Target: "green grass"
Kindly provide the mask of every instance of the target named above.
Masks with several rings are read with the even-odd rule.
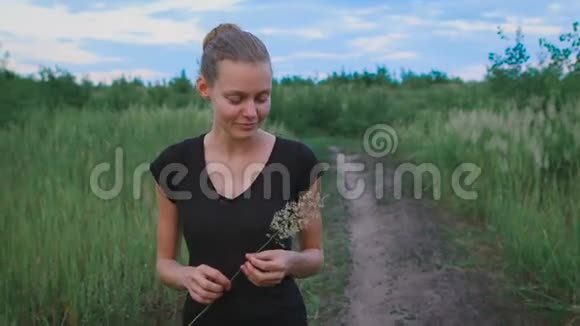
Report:
[[[488,232],[497,234],[506,272],[511,277],[516,293],[532,306],[559,312],[578,312],[580,301],[580,207],[577,201],[580,196],[578,165],[577,157],[580,153],[580,102],[572,102],[559,112],[528,111],[523,108],[509,108],[503,111],[487,110],[456,111],[446,115],[426,115],[429,121],[417,121],[413,124],[399,129],[401,138],[399,157],[418,163],[429,162],[434,164],[441,170],[443,199],[467,218],[483,219],[489,228]],[[451,188],[452,172],[462,162],[474,163],[481,168],[481,175],[473,185],[463,187],[478,192],[478,198],[474,200],[463,199]]]
[[[5,244],[0,251],[2,265],[2,323],[50,325],[64,321],[86,324],[118,323],[143,325],[143,320],[163,319],[176,310],[177,293],[156,283],[154,266],[156,213],[152,181],[147,172],[147,164],[167,144],[207,129],[211,123],[211,111],[199,108],[174,109],[133,107],[122,111],[71,110],[40,111],[27,117],[22,123],[0,129],[1,175],[4,184],[1,191],[0,231]],[[497,235],[507,274],[511,276],[520,296],[531,305],[562,311],[578,310],[580,294],[580,185],[579,163],[580,151],[580,102],[571,102],[557,108],[546,106],[516,107],[491,97],[485,107],[469,106],[468,96],[450,84],[442,88],[382,92],[376,87],[348,92],[344,89],[287,88],[273,107],[273,121],[285,123],[267,125],[267,129],[305,140],[323,161],[331,162],[329,145],[360,152],[363,139],[354,137],[375,123],[388,123],[396,127],[399,137],[398,157],[406,161],[433,163],[441,169],[443,199],[467,218],[482,219]],[[345,301],[343,292],[350,268],[344,205],[336,191],[336,175],[329,170],[323,179],[324,191],[330,196],[324,209],[326,270],[321,274],[301,282],[312,322],[321,322],[335,315]],[[114,165],[116,148],[122,149],[123,160],[120,192],[110,200],[100,199],[91,189],[91,171],[104,161]],[[462,200],[452,191],[450,179],[453,171],[460,162],[471,162],[483,168],[481,176],[472,187],[479,192],[478,200]],[[115,183],[115,166],[100,179],[102,189],[111,189]],[[316,130],[310,128],[324,120],[330,125]],[[461,111],[452,108],[465,102],[469,110]],[[420,110],[433,101],[435,110]],[[334,136],[313,136],[324,134],[325,129]],[[445,89],[448,96],[441,96],[440,89]]]
[[[210,114],[192,109],[176,111],[132,109],[121,113],[65,111],[57,115],[38,114],[25,127],[0,130],[1,145],[3,154],[1,175],[4,185],[1,192],[3,246],[0,252],[4,266],[1,271],[4,318],[8,323],[45,325],[59,324],[64,321],[82,324],[102,324],[113,323],[140,324],[142,317],[152,312],[159,313],[172,308],[174,293],[163,288],[155,280],[155,240],[156,216],[152,180],[146,172],[134,178],[134,171],[141,165],[146,164],[168,143],[193,134],[209,126]],[[115,148],[123,148],[121,191],[109,201],[99,198],[91,188],[90,173],[97,164],[105,162],[115,165]],[[115,181],[113,169],[103,175],[101,187],[109,190]],[[141,198],[135,200],[133,192],[134,179],[144,181],[136,190]]]
[[[1,230],[4,245],[0,250],[3,267],[1,271],[2,324],[58,325],[63,324],[117,324],[140,325],[166,321],[180,308],[182,294],[162,286],[155,277],[156,208],[153,191],[153,181],[146,169],[148,162],[164,147],[170,143],[196,134],[210,127],[211,117],[210,111],[193,108],[178,110],[159,109],[151,110],[135,107],[121,112],[108,112],[67,110],[54,114],[43,112],[33,115],[24,126],[0,130],[2,158],[1,176],[3,181],[0,199],[2,209]],[[301,282],[312,320],[320,320],[331,314],[328,310],[338,307],[338,299],[348,277],[348,238],[345,233],[343,204],[333,191],[333,173],[326,173],[323,190],[331,195],[324,210],[327,267],[324,274]],[[117,195],[110,199],[99,198],[91,186],[90,172],[100,163],[111,163],[111,170],[103,174],[100,187],[106,191],[115,185],[115,151],[122,148],[122,176],[118,182],[122,187]],[[326,139],[312,145],[323,160],[329,160],[324,146],[332,140]],[[282,126],[268,124],[266,129],[292,137]],[[186,248],[183,244],[179,260],[185,262]]]
[[[34,116],[25,127],[0,131],[2,142],[3,161],[1,174],[4,184],[1,197],[2,213],[2,239],[6,242],[0,251],[4,267],[1,272],[4,319],[21,324],[57,324],[64,320],[87,324],[118,322],[139,324],[138,320],[152,311],[161,311],[171,307],[174,294],[161,287],[155,280],[155,240],[156,212],[152,191],[153,183],[146,170],[134,177],[134,172],[147,164],[167,143],[192,135],[209,126],[211,115],[195,109],[181,110],[145,110],[134,108],[121,113],[65,111],[55,116],[43,115]],[[115,164],[115,148],[122,148],[123,165],[119,167],[122,175],[120,192],[109,201],[98,197],[91,186],[90,174],[94,167],[103,162]],[[115,182],[115,173],[111,170],[103,176],[101,184],[102,189],[110,189]],[[133,196],[135,180],[142,180],[141,187],[135,187],[140,199]]]

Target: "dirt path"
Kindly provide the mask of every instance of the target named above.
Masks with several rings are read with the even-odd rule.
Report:
[[[341,325],[365,326],[406,325],[544,325],[536,320],[525,320],[524,313],[506,309],[502,299],[490,290],[494,280],[484,272],[470,272],[447,266],[444,261],[451,252],[442,238],[435,210],[430,208],[428,202],[411,198],[392,199],[386,204],[377,202],[372,186],[368,188],[360,198],[348,200],[351,220],[353,270],[347,295],[350,299],[350,305],[341,318]],[[385,169],[385,196],[393,197],[393,170]],[[347,189],[353,189],[358,179],[366,175],[350,172],[346,176]],[[351,156],[347,161],[360,160]],[[369,184],[375,184],[366,176]]]

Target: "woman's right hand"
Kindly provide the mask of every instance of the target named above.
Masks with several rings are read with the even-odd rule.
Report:
[[[220,271],[204,264],[197,266],[198,267],[186,266],[182,267],[180,274],[181,283],[183,287],[187,289],[191,297],[196,301],[203,304],[210,304],[222,296],[224,292],[231,289],[231,283],[228,278],[223,275]]]

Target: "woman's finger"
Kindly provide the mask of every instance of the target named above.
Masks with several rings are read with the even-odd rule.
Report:
[[[261,260],[274,260],[279,254],[279,250],[266,250],[258,252],[248,254],[246,255],[253,256]]]
[[[284,272],[282,271],[277,270],[271,271],[262,271],[256,268],[252,263],[248,263],[248,264],[255,272],[255,274],[262,282],[274,280],[275,281],[280,279],[284,277]]]
[[[216,293],[207,291],[194,282],[194,283],[190,284],[195,293],[205,300],[209,301],[210,302],[220,297],[222,293]]]
[[[229,279],[223,275],[220,271],[216,269],[206,265],[202,265],[201,267],[200,265],[200,270],[205,277],[205,278],[209,279],[223,287],[223,289],[230,289],[231,285],[231,283]]]
[[[203,298],[197,293],[196,292],[191,285],[188,285],[187,288],[191,298],[197,302],[204,304],[208,304],[207,300]]]
[[[246,267],[247,265],[248,270],[253,276],[256,281],[261,282],[265,280],[266,279],[266,275],[267,273],[262,271],[255,267],[249,262],[246,262]]]
[[[282,266],[275,260],[264,260],[257,258],[254,256],[249,256],[249,262],[255,267],[263,271],[271,272],[276,271],[282,270]]]
[[[258,286],[269,286],[274,285],[279,283],[283,277],[283,272],[263,272],[255,268],[251,263],[248,262],[243,265],[244,268],[243,271],[254,284]]]
[[[225,290],[223,286],[211,280],[212,279],[204,278],[202,274],[202,276],[198,276],[196,279],[197,284],[203,289],[209,292],[216,293],[220,293],[224,291]]]
[[[192,299],[196,300],[197,301],[201,300],[200,299],[199,297],[191,287],[189,284],[185,286],[187,287],[186,288],[188,292]]]
[[[250,265],[249,263],[245,263],[241,268],[244,273],[247,277],[249,281],[253,284],[257,286],[261,286],[261,285],[260,281],[256,278],[255,269],[252,269],[248,266]]]

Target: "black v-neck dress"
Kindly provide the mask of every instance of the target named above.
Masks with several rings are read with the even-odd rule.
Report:
[[[257,251],[268,239],[269,226],[275,212],[283,208],[287,201],[297,199],[300,192],[306,190],[324,171],[312,150],[299,141],[277,136],[275,143],[266,165],[245,192],[234,198],[227,198],[217,193],[207,174],[203,140],[206,133],[168,145],[150,164],[150,171],[159,185],[164,189],[167,196],[177,206],[180,225],[189,253],[189,266],[204,264],[213,267],[230,279],[245,261],[245,254]],[[232,284],[232,289],[216,300],[193,325],[269,325],[307,325],[305,305],[300,291],[293,277],[287,277],[275,287],[258,287],[253,285],[241,271]],[[189,294],[184,302],[183,324],[188,325],[206,305],[194,301]],[[292,250],[292,239],[286,239],[283,247],[273,241],[262,250],[282,249]]]

